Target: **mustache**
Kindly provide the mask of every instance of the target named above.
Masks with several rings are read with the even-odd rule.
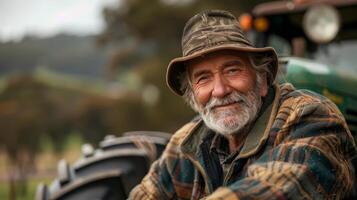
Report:
[[[235,91],[223,98],[218,98],[212,97],[206,105],[205,107],[208,112],[218,106],[222,106],[235,103],[242,103],[247,105],[248,107],[249,103],[248,95],[242,94],[242,93]]]

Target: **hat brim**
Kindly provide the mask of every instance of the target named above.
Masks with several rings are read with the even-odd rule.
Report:
[[[272,56],[273,59],[269,69],[272,75],[272,79],[270,82],[271,85],[274,81],[277,73],[278,63],[278,57],[274,49],[270,47],[257,48],[253,47],[244,47],[236,45],[225,45],[221,46],[218,46],[199,51],[187,56],[179,57],[174,59],[169,63],[166,74],[166,81],[169,88],[176,94],[180,96],[184,95],[182,90],[181,92],[180,75],[186,70],[184,64],[186,62],[193,59],[206,55],[206,54],[221,50],[231,50],[250,53],[256,53],[258,54],[263,53],[268,54],[265,56]]]

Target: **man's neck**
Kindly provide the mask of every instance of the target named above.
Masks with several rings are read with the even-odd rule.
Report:
[[[242,146],[249,132],[249,130],[248,128],[244,128],[244,130],[243,130],[238,133],[231,134],[226,137],[228,141],[229,145],[229,152],[230,154],[233,153]]]

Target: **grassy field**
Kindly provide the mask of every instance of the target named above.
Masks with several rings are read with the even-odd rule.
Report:
[[[28,183],[27,191],[26,195],[22,196],[18,194],[17,193],[16,199],[19,200],[32,200],[35,198],[35,194],[36,190],[38,184],[42,182],[43,183],[50,183],[52,179],[46,178],[48,179],[30,179],[30,181]],[[6,183],[1,183],[0,186],[0,198],[1,200],[5,200],[9,199],[9,191],[8,184]]]
[[[37,163],[37,173],[29,175],[29,180],[27,186],[27,193],[24,197],[17,194],[17,200],[32,200],[34,199],[37,186],[41,182],[49,185],[52,181],[57,175],[56,173],[57,165],[58,161],[63,158],[67,160],[70,163],[74,163],[80,156],[80,147],[83,142],[81,138],[76,135],[72,135],[68,141],[65,146],[66,151],[59,155],[54,153],[51,148],[51,144],[45,144],[46,150],[38,156]],[[0,180],[0,200],[9,200],[9,185],[7,180],[6,163],[6,156],[0,152],[0,177],[2,177]]]

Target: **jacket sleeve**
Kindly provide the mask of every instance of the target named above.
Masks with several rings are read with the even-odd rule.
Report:
[[[177,186],[178,180],[176,176],[180,175],[182,167],[178,167],[178,165],[183,166],[187,166],[191,163],[183,161],[179,146],[183,140],[190,131],[196,124],[195,122],[189,122],[175,133],[171,138],[163,153],[159,159],[152,164],[150,169],[148,173],[144,178],[141,183],[132,190],[129,195],[129,199],[136,200],[154,200],[161,199],[165,200],[172,199],[177,199],[179,198],[176,192],[178,189],[182,192],[186,190],[185,195],[191,192]],[[186,173],[184,177],[188,176],[191,177],[189,173]],[[176,184],[174,184],[174,180],[176,180]]]
[[[342,116],[336,106],[328,100],[311,103],[298,106],[294,109],[287,110],[278,113],[275,123],[285,123],[277,133],[275,140],[274,147],[264,153],[248,167],[247,172],[243,178],[227,187],[222,187],[218,189],[206,199],[338,199],[342,198],[352,190],[355,175],[350,160],[357,152],[355,143]],[[279,122],[279,115],[288,115],[283,122]]]
[[[173,186],[169,172],[168,172],[165,160],[165,157],[161,157],[160,159],[156,161],[152,164],[148,174],[144,178],[140,184],[138,185],[131,191],[128,199],[133,200],[140,200],[144,199],[148,200],[167,199],[174,199],[174,191]]]

